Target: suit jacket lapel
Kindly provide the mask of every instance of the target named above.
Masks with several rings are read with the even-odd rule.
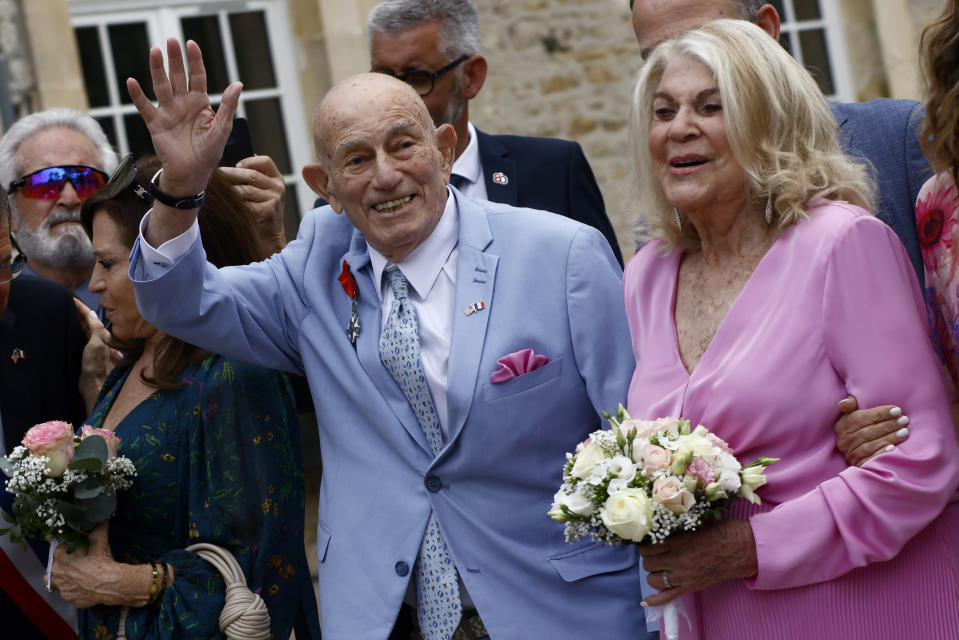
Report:
[[[842,112],[838,104],[830,101],[829,105],[839,128],[839,136],[842,149],[848,153],[851,148],[853,133],[850,127],[845,126],[848,119]]]
[[[509,157],[507,149],[494,137],[477,130],[477,141],[488,200],[517,207],[517,180],[516,163]],[[496,173],[502,174],[506,180],[497,182],[492,179]]]
[[[381,306],[369,266],[370,260],[365,241],[359,232],[355,231],[350,251],[344,258],[349,265],[357,284],[359,291],[357,310],[360,321],[360,330],[356,345],[356,354],[373,387],[370,391],[378,392],[413,439],[432,457],[432,452],[423,430],[411,409],[402,391],[380,360],[378,343],[381,331]],[[349,318],[348,313],[343,320],[344,331]]]
[[[491,311],[498,256],[484,252],[492,239],[485,211],[468,199],[457,196],[460,229],[456,278],[456,285],[447,387],[449,444],[455,440],[466,421],[476,389],[481,383],[478,370],[483,351],[489,316]],[[486,308],[466,315],[465,310],[476,302],[484,302]]]

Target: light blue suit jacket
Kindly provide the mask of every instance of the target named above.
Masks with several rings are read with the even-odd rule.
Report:
[[[830,103],[832,110],[840,129],[840,137],[844,151],[868,162],[877,183],[877,202],[876,215],[896,232],[906,249],[917,275],[920,287],[924,289],[924,273],[915,217],[915,205],[919,190],[932,173],[919,142],[919,129],[924,113],[921,103],[909,100],[875,99],[860,103]]]
[[[313,393],[319,425],[323,467],[318,526],[319,585],[324,637],[328,640],[385,640],[403,600],[431,508],[435,513],[461,575],[491,637],[500,640],[612,638],[635,638],[645,634],[636,547],[607,547],[588,541],[569,546],[563,539],[563,528],[545,515],[560,484],[564,455],[600,423],[598,414],[624,400],[634,365],[621,295],[621,272],[604,237],[596,230],[556,215],[467,199],[451,189],[459,206],[459,250],[448,384],[449,441],[435,460],[407,400],[379,360],[380,309],[364,237],[327,206],[305,217],[297,240],[265,263],[217,270],[207,263],[200,241],[162,277],[143,282],[138,245],[130,263],[141,312],[152,325],[194,344],[269,367],[306,373]],[[551,359],[544,367],[501,384],[489,384],[498,358],[527,347]],[[361,329],[355,351],[345,334],[351,303],[337,279],[345,259],[358,282]],[[482,300],[486,309],[466,316],[464,309]]]

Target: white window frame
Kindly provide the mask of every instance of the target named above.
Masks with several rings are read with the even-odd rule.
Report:
[[[300,216],[311,208],[316,195],[300,180],[299,169],[313,161],[312,137],[307,125],[292,47],[292,34],[285,0],[171,0],[158,7],[156,0],[69,0],[73,28],[96,26],[106,69],[114,69],[112,51],[108,45],[107,30],[108,25],[136,22],[145,23],[150,46],[159,46],[165,52],[165,40],[171,36],[183,41],[180,18],[218,14],[221,33],[229,34],[228,13],[260,10],[264,12],[276,80],[276,89],[244,90],[237,115],[245,116],[244,101],[275,97],[279,100],[292,173],[283,175],[286,185],[297,198],[297,211]],[[112,74],[107,82],[110,106],[90,108],[90,115],[96,118],[109,117],[113,119],[120,154],[130,151],[122,117],[136,113],[135,105],[121,102],[117,85]],[[238,77],[232,39],[224,36],[223,44],[229,82],[237,81]],[[210,94],[211,103],[219,104],[221,94]],[[149,78],[137,78],[142,84],[149,83]]]
[[[799,40],[799,32],[814,29],[820,29],[824,31],[827,53],[831,67],[830,70],[835,92],[825,97],[836,100],[845,101],[855,100],[855,94],[850,74],[840,9],[836,0],[818,0],[821,15],[820,19],[797,21],[792,0],[781,0],[784,14],[781,18],[781,38],[788,38],[791,51],[796,60],[803,64],[804,62]]]

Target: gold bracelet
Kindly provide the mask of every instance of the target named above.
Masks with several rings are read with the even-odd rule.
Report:
[[[159,572],[158,563],[155,561],[151,561],[152,569],[152,582],[147,603],[149,605],[153,603],[158,593]]]

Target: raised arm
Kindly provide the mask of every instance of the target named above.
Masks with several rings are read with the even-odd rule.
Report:
[[[149,130],[154,147],[162,165],[162,171],[156,184],[160,191],[177,200],[189,198],[204,190],[211,174],[221,156],[232,126],[232,118],[237,106],[242,87],[241,83],[232,83],[222,94],[219,111],[213,112],[207,93],[206,75],[200,48],[193,40],[185,42],[189,75],[185,69],[179,41],[172,38],[167,40],[168,74],[164,69],[162,52],[157,46],[150,50],[150,65],[152,85],[157,99],[156,106],[147,98],[138,81],[132,78],[127,78],[127,88],[133,102]],[[157,199],[144,236],[152,246],[157,247],[188,230],[196,218],[197,209],[185,210],[172,207]]]

